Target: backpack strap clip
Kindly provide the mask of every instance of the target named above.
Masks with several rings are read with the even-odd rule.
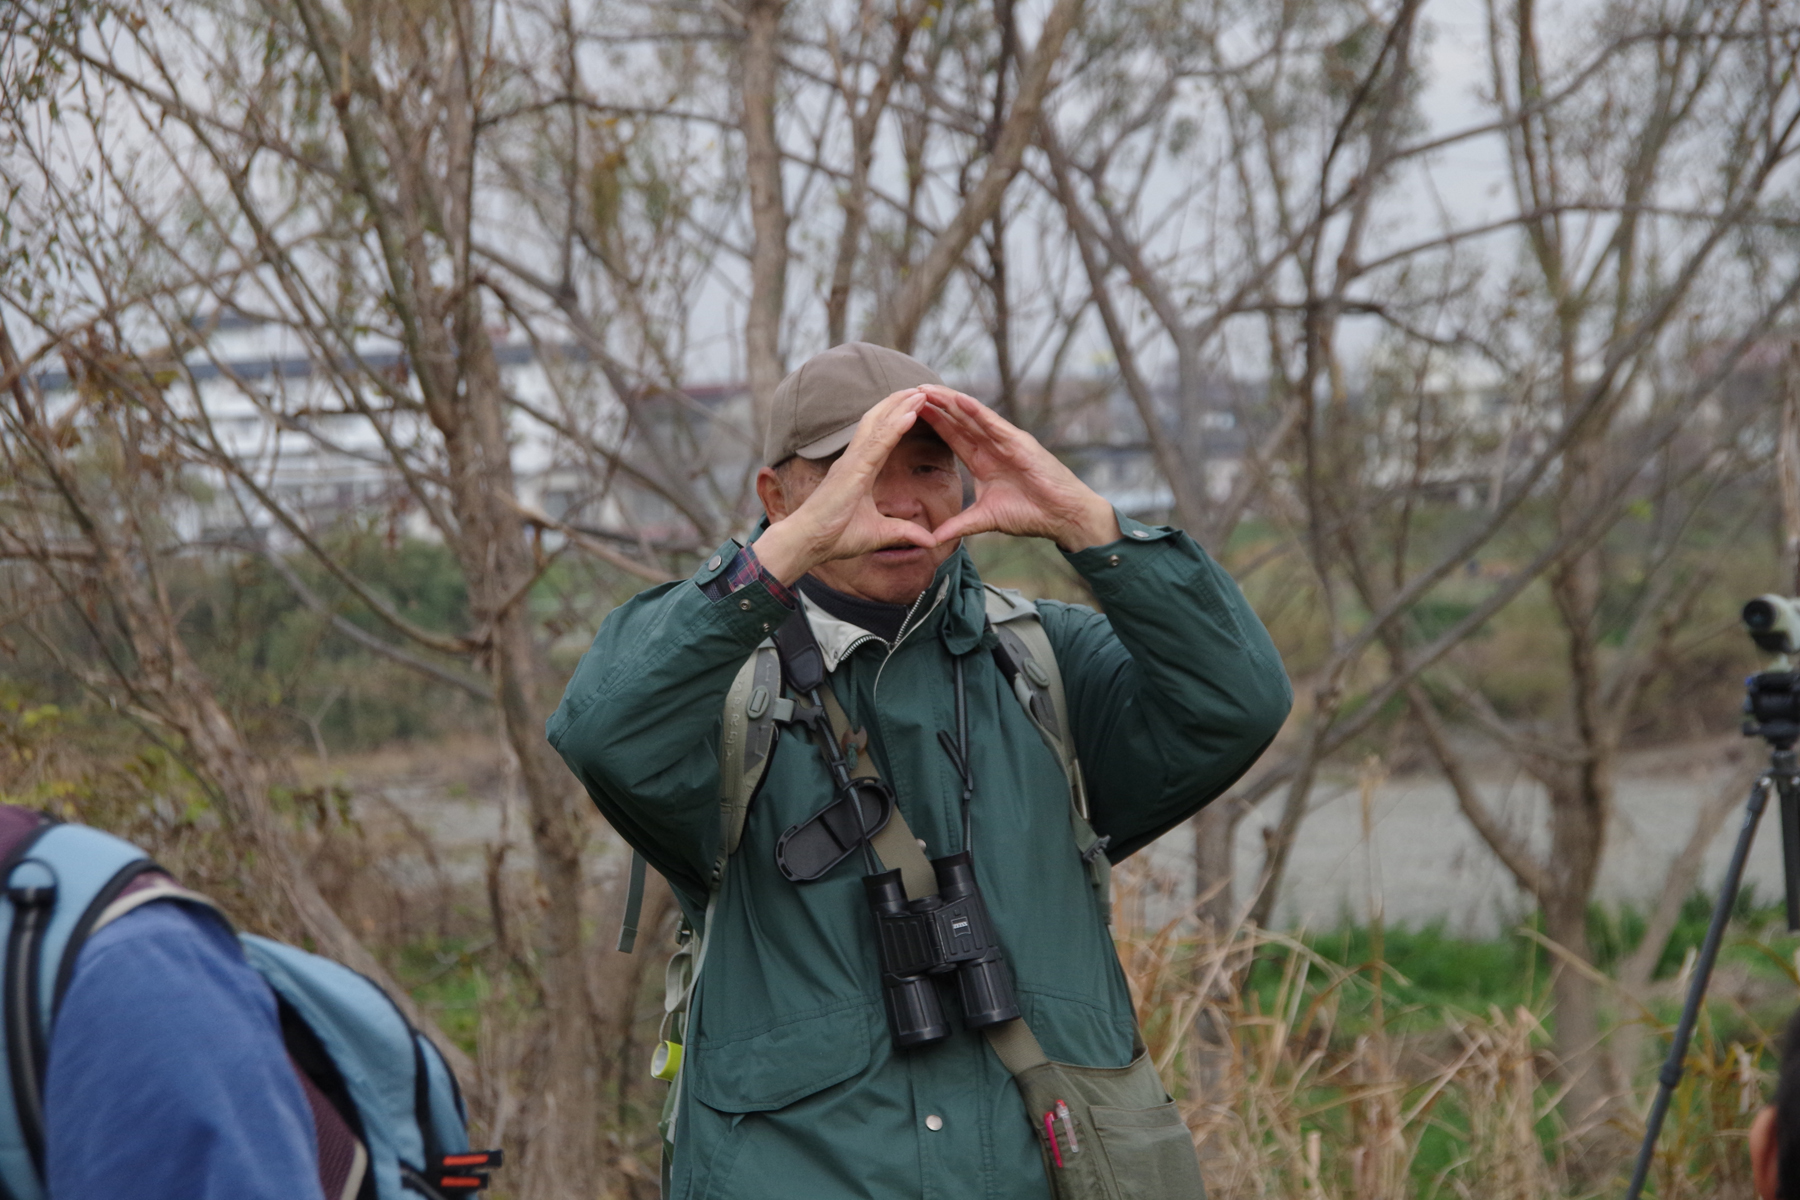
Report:
[[[630,864],[625,909],[616,948],[623,953],[633,953],[639,929],[646,878],[647,862],[639,852],[633,850]]]
[[[441,1155],[423,1173],[414,1173],[414,1178],[406,1181],[416,1189],[419,1182],[425,1183],[432,1190],[426,1195],[442,1197],[446,1200],[467,1197],[488,1185],[489,1170],[503,1165],[503,1150],[495,1149],[482,1151],[464,1151]]]

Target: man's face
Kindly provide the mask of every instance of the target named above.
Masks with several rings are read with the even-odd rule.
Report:
[[[874,502],[883,515],[912,522],[930,531],[963,508],[963,488],[952,451],[933,433],[920,431],[903,438],[886,461],[873,487]],[[820,564],[810,573],[822,583],[854,597],[909,606],[930,584],[939,565],[955,552],[957,541],[931,548],[902,546]],[[832,460],[796,460],[777,473],[779,487],[763,491],[763,499],[771,521],[778,520],[802,504],[822,480]]]

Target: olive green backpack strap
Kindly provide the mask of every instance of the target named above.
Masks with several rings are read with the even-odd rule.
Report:
[[[709,891],[719,888],[725,864],[740,842],[750,802],[768,767],[777,723],[792,714],[792,702],[780,697],[781,678],[779,662],[772,640],[765,639],[740,667],[729,689],[723,706],[719,756],[720,778],[720,843],[709,881]],[[626,904],[617,949],[630,954],[634,947],[640,919],[645,879],[645,860],[634,849]]]
[[[678,947],[665,968],[664,1014],[651,1066],[652,1077],[671,1083],[661,1114],[663,1195],[669,1195],[669,1172],[673,1154],[689,1013],[696,984],[701,976],[726,865],[741,842],[750,804],[768,768],[778,724],[792,717],[793,701],[780,696],[781,678],[779,660],[772,640],[765,639],[740,667],[729,688],[722,708],[719,756],[720,790],[720,842],[708,883],[708,904],[697,928],[684,917],[681,924]],[[635,935],[641,896],[637,858],[634,853],[633,891],[627,902],[626,927]],[[620,948],[629,950],[622,931]]]
[[[982,1032],[1002,1064],[1015,1078],[1050,1061],[1035,1037],[1021,1017],[984,1028]]]
[[[1016,696],[1063,770],[1069,786],[1071,831],[1106,923],[1111,925],[1110,863],[1104,852],[1111,839],[1098,836],[1091,827],[1085,785],[1076,752],[1061,671],[1035,605],[1015,590],[984,584],[987,618],[999,639],[1001,651],[1016,669],[1008,673]]]
[[[709,885],[713,891],[719,887],[726,863],[740,844],[752,798],[768,769],[778,724],[792,717],[793,702],[781,696],[781,667],[773,639],[764,639],[735,675],[723,706],[719,756],[720,778],[720,842]]]
[[[626,901],[616,948],[623,953],[633,953],[639,929],[646,877],[647,860],[634,848],[631,855]]]

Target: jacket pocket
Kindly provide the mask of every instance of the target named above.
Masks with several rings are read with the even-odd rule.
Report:
[[[1205,1194],[1192,1137],[1176,1106],[1171,1102],[1144,1109],[1126,1109],[1092,1106],[1089,1118],[1108,1161],[1119,1196],[1130,1198],[1160,1197],[1204,1200]]]
[[[695,1099],[716,1111],[735,1114],[777,1110],[862,1072],[870,1061],[874,1035],[871,1026],[872,1005],[859,1000],[781,1022],[749,1035],[719,1040],[700,1038],[690,1049],[684,1068]]]

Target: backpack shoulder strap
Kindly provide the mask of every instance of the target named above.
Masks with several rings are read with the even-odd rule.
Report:
[[[719,754],[720,796],[720,843],[709,881],[709,890],[717,890],[727,861],[740,843],[751,801],[768,768],[776,726],[792,712],[792,702],[781,697],[781,670],[773,640],[765,639],[740,667],[727,692],[722,709]],[[617,949],[630,954],[634,949],[641,913],[647,863],[634,849],[625,909]]]
[[[1111,925],[1110,864],[1104,853],[1111,839],[1097,835],[1090,824],[1088,798],[1075,746],[1062,674],[1035,604],[1018,592],[984,583],[986,616],[998,639],[995,658],[1012,685],[1016,697],[1063,769],[1069,786],[1071,828],[1078,851],[1087,869],[1095,897],[1107,924]]]
[[[184,887],[152,865],[148,870],[134,876],[110,903],[98,913],[87,935],[92,936],[108,925],[138,908],[157,901],[173,900],[206,908],[229,926],[229,919],[210,898]],[[72,972],[73,962],[71,955],[65,953],[56,989],[55,1002],[59,1007],[69,982],[64,970]]]
[[[1007,674],[1023,706],[1053,750],[1069,779],[1080,812],[1086,816],[1086,797],[1080,783],[1074,752],[1062,675],[1035,605],[1016,591],[985,584],[987,616],[1012,664]]]
[[[772,639],[764,639],[741,667],[728,691],[723,709],[719,756],[721,789],[720,844],[710,883],[715,890],[722,878],[725,863],[740,843],[751,801],[767,771],[778,723],[792,714],[792,701],[781,697],[781,669],[778,652]]]
[[[672,1083],[661,1113],[663,1194],[670,1194],[668,1173],[671,1162],[688,1012],[696,982],[703,964],[714,911],[728,861],[741,842],[750,804],[768,769],[778,725],[792,717],[793,701],[781,695],[781,664],[773,639],[764,639],[740,667],[729,688],[722,708],[719,753],[720,801],[720,842],[708,883],[708,903],[698,928],[683,915],[678,946],[665,967],[664,1015],[651,1065],[651,1077]],[[626,908],[618,948],[630,953],[636,940],[643,896],[644,859],[634,850]]]
[[[40,1200],[44,1150],[43,1091],[51,1027],[81,950],[92,933],[117,916],[151,899],[178,898],[212,906],[203,898],[177,887],[140,848],[114,836],[86,826],[43,821],[16,829],[0,862],[0,945],[4,945],[4,1002],[0,1022],[0,1060],[6,1064],[7,1086],[0,1091],[0,1182],[16,1200]]]
[[[917,899],[937,892],[936,873],[930,866],[918,841],[909,829],[896,803],[886,822],[869,839],[869,844],[885,867],[901,869],[903,888],[909,898]],[[827,681],[821,688],[821,697],[832,732],[841,745],[852,745],[867,741],[862,731],[853,729],[846,713]],[[880,774],[872,753],[858,753],[851,772],[852,778],[880,779]]]

